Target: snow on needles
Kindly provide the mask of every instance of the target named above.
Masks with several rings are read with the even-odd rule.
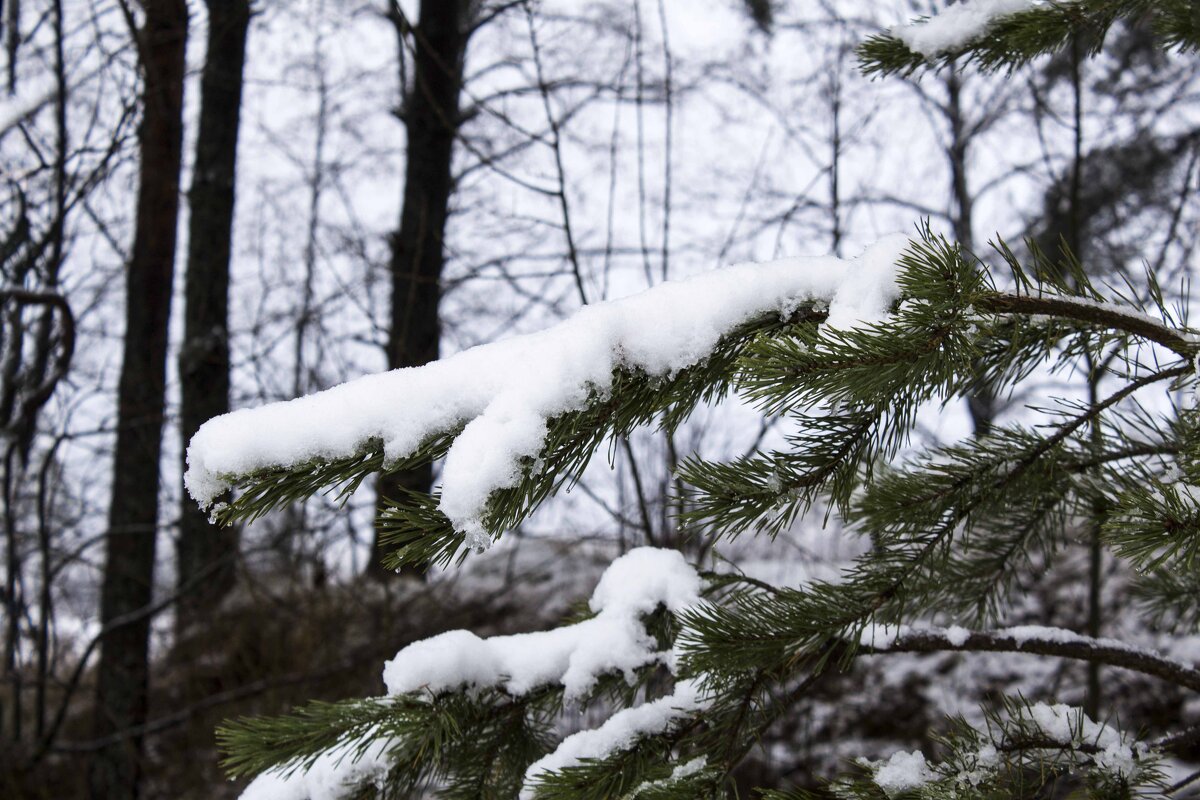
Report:
[[[597,616],[578,624],[550,631],[482,639],[466,631],[452,631],[405,647],[384,668],[384,679],[389,695],[498,688],[518,696],[547,685],[561,683],[567,703],[583,699],[601,674],[624,673],[630,681],[636,668],[660,662],[674,669],[675,653],[659,651],[640,618],[661,606],[678,613],[700,602],[701,579],[679,551],[639,547],[616,559],[603,574],[588,604]],[[554,751],[528,767],[522,798],[530,797],[538,779],[546,773],[579,764],[583,759],[600,758],[635,743],[640,737],[664,731],[708,703],[698,682],[678,681],[672,695],[615,713],[597,728],[567,736]],[[320,755],[307,770],[293,763],[261,774],[241,795],[241,800],[339,800],[354,796],[357,786],[387,776],[388,754],[397,743],[386,736],[356,756],[361,739],[342,744]]]
[[[942,53],[961,49],[985,33],[990,25],[1000,18],[1045,5],[1047,0],[964,0],[946,8],[934,17],[915,23],[893,28],[890,33],[901,40],[912,51],[931,59]]]
[[[920,751],[909,752],[901,751],[895,753],[885,762],[874,765],[873,779],[887,797],[891,798],[920,787],[936,779],[937,775],[928,765],[924,756]]]
[[[1054,746],[1045,748],[1049,750],[1090,744],[1094,751],[1090,754],[1096,766],[1112,775],[1128,778],[1138,771],[1136,748],[1118,730],[1106,724],[1093,722],[1081,709],[1061,704],[1035,703],[1022,708],[1018,713],[1027,734],[1038,734]],[[959,760],[973,767],[954,775],[943,767],[941,772],[930,767],[921,751],[898,751],[885,761],[874,762],[860,758],[859,763],[871,769],[873,780],[888,798],[894,798],[946,777],[953,777],[960,786],[976,786],[986,773],[999,769],[1001,762],[996,743],[988,740],[977,749],[972,758]]]
[[[205,508],[239,479],[258,470],[353,456],[374,440],[382,441],[385,459],[392,463],[413,453],[427,438],[466,425],[448,451],[443,470],[440,509],[475,549],[490,544],[482,522],[489,494],[520,482],[522,458],[537,456],[547,434],[547,420],[563,413],[584,408],[595,393],[608,393],[614,368],[640,369],[652,376],[668,376],[709,356],[722,336],[763,313],[787,311],[808,298],[829,301],[829,324],[839,328],[883,318],[895,296],[895,263],[908,242],[900,234],[879,241],[854,262],[831,257],[789,259],[723,268],[684,281],[668,282],[628,298],[586,307],[570,318],[542,332],[482,345],[430,364],[364,377],[307,397],[227,414],[205,423],[190,442],[185,483],[191,495]]]
[[[517,696],[556,682],[564,686],[564,700],[570,704],[584,698],[602,674],[622,673],[631,681],[636,669],[659,661],[673,669],[673,654],[659,651],[640,620],[661,605],[676,613],[700,602],[701,579],[678,551],[638,547],[614,561],[604,573],[588,605],[597,616],[576,624],[542,632],[481,638],[465,630],[452,631],[409,645],[385,665],[383,676],[389,695],[423,691],[434,693],[462,688],[475,689],[498,688]]]
[[[680,681],[672,694],[644,704],[615,713],[597,728],[578,732],[564,739],[554,751],[531,765],[526,772],[520,800],[531,800],[535,796],[537,783],[547,774],[582,764],[585,760],[602,759],[617,751],[632,746],[642,737],[665,732],[691,714],[707,707],[710,702],[696,681]]]
[[[391,765],[387,756],[395,743],[392,739],[385,737],[370,744],[359,754],[359,741],[349,742],[322,753],[308,769],[291,769],[287,766],[266,771],[256,777],[240,795],[240,800],[341,800],[352,795],[358,785],[368,782],[382,782],[386,777]]]

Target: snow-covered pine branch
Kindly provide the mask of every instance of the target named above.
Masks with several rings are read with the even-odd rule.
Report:
[[[887,243],[887,258],[877,264],[873,308],[882,318],[833,327],[849,303],[826,309],[806,283],[781,276],[789,289],[721,318],[731,327],[756,314],[788,317],[795,302],[810,306],[801,322],[762,330],[736,352],[737,389],[767,409],[794,411],[801,426],[832,419],[803,447],[723,469],[700,462],[683,472],[706,498],[697,504],[714,536],[739,531],[778,512],[787,521],[820,492],[834,492],[852,521],[871,534],[875,544],[835,581],[782,589],[750,583],[701,603],[699,580],[679,554],[641,549],[615,562],[592,599],[593,618],[554,631],[488,639],[460,630],[414,644],[397,655],[385,671],[389,697],[302,710],[297,717],[237,723],[222,734],[231,769],[242,775],[274,770],[258,786],[302,786],[328,778],[332,764],[346,763],[345,775],[386,785],[485,785],[539,799],[607,797],[643,785],[671,797],[714,791],[747,751],[832,666],[884,648],[853,645],[875,621],[900,623],[930,612],[987,614],[1007,591],[1027,549],[1047,547],[1085,492],[1124,459],[1096,449],[1087,427],[1140,391],[1192,376],[1192,340],[1161,315],[1109,302],[1082,276],[1032,286],[1004,247],[1019,291],[999,292],[985,268],[927,230],[918,241]],[[1118,389],[1033,428],[1007,426],[986,437],[909,458],[903,469],[877,468],[879,457],[899,451],[922,403],[961,395],[983,371],[1003,387],[1055,353],[1074,354],[1096,340],[1127,351],[1129,370]],[[1134,648],[1057,631],[1017,629],[978,633],[954,629],[905,631],[888,642],[893,652],[1007,649],[1130,667],[1191,689],[1196,671]],[[211,430],[246,431],[300,427],[340,402],[367,404],[367,430],[345,421],[331,459],[361,447],[362,436],[386,438],[392,405],[358,395],[383,382],[363,381],[308,400],[219,419]],[[590,703],[603,697],[618,707],[601,726],[547,746],[547,726],[563,702]],[[685,349],[685,336],[675,332],[670,353],[608,334],[597,351],[602,374],[628,368],[631,349],[686,368],[709,351],[687,350],[687,361],[670,361]],[[429,367],[382,376],[436,404],[439,391],[466,381],[452,358],[440,371]],[[495,442],[514,442],[491,403],[528,396],[496,378],[501,389],[448,446],[482,446],[465,432],[478,422]],[[276,449],[268,437],[243,443],[239,457],[301,458],[301,472],[319,451]],[[530,340],[578,370],[554,343],[564,329],[569,342],[596,328],[569,324]],[[646,404],[656,388],[614,383],[600,402]],[[1115,452],[1140,457],[1186,449],[1180,441],[1129,444],[1118,439]],[[627,321],[630,308],[654,317],[645,295],[592,312]],[[534,437],[528,449],[509,456],[507,470],[548,452],[544,438]],[[482,353],[531,352],[527,343],[480,348],[459,361],[480,366]],[[425,434],[463,421],[445,414],[444,403],[426,416]],[[1139,365],[1137,354],[1149,340],[1168,363]],[[539,397],[586,399],[578,384],[556,393],[547,384]],[[524,492],[537,475],[519,470],[501,475]],[[609,423],[591,417],[584,441],[592,446]],[[1041,735],[1023,738],[1014,753],[1045,749]],[[687,292],[705,298],[719,282],[716,273]],[[374,767],[379,739],[387,739],[386,775]],[[674,679],[672,691],[650,681],[664,670]],[[837,304],[850,282],[842,276],[830,293]],[[554,424],[549,415],[536,418],[540,437]],[[679,397],[666,389],[668,399],[650,408],[669,410]],[[719,326],[704,340],[711,348],[728,329]],[[1092,484],[1074,479],[1080,468],[1093,472]],[[652,363],[644,354],[631,363],[646,371]],[[710,381],[735,371],[731,360]],[[757,273],[741,267],[742,281]]]
[[[1152,275],[1141,300],[1095,284],[1068,249],[1053,263],[1031,242],[1023,259],[1001,242],[994,248],[1011,269],[1010,290],[1002,290],[985,264],[926,229],[913,241],[886,239],[855,264],[824,258],[733,268],[590,309],[546,332],[468,351],[442,363],[365,379],[307,399],[216,419],[192,441],[188,482],[194,497],[207,504],[229,489],[240,490],[225,518],[251,517],[292,498],[414,458],[447,457],[440,502],[411,500],[405,543],[433,538],[443,558],[465,543],[482,547],[580,470],[602,438],[663,416],[668,427],[732,386],[768,413],[787,413],[800,430],[784,449],[718,465],[692,458],[679,473],[695,492],[683,523],[712,537],[781,532],[821,497],[872,544],[834,579],[783,588],[757,580],[712,580],[707,595],[696,570],[675,553],[638,549],[615,562],[592,597],[593,618],[553,631],[484,640],[461,630],[413,644],[387,665],[387,697],[310,706],[286,718],[234,722],[221,733],[231,773],[261,776],[249,795],[256,798],[348,797],[364,786],[386,796],[427,788],[448,797],[566,800],[724,798],[737,766],[838,667],[849,668],[861,654],[1009,651],[1123,667],[1197,692],[1196,668],[1118,641],[1052,628],[1023,626],[984,631],[916,626],[931,619],[997,622],[1020,578],[1053,566],[1067,539],[1087,530],[1094,549],[1150,575],[1139,583],[1157,615],[1195,621],[1200,601],[1190,577],[1200,532],[1192,487],[1200,484],[1200,411],[1189,405],[1155,417],[1141,401],[1153,392],[1191,397],[1197,383],[1197,341],[1168,308]],[[833,782],[833,793],[846,798],[1032,797],[1062,790],[1115,799],[1164,788],[1157,751],[1194,745],[1194,731],[1177,729],[1146,744],[1067,705],[1000,697],[985,709],[983,727],[957,718],[929,736],[940,745],[936,761],[917,751],[859,763],[862,774]],[[874,38],[861,49],[867,71],[905,72],[960,56],[986,67],[1012,67],[1147,6],[1139,0],[1027,3],[974,0],[918,31]],[[1087,371],[1090,392],[961,442],[903,453],[920,409],[963,396],[982,381],[1000,393],[1047,366]],[[1167,0],[1151,9],[1167,46],[1196,47],[1191,4]],[[604,708],[605,720],[567,737],[553,727],[565,701]],[[770,800],[808,795],[776,790]]]
[[[987,631],[975,631],[956,626],[942,628],[903,625],[899,626],[870,626],[860,633],[860,642],[865,654],[926,653],[949,651],[968,652],[1017,652],[1090,661],[1115,666],[1156,677],[1192,691],[1200,691],[1200,670],[1193,665],[1165,657],[1153,651],[1110,638],[1093,638],[1065,629],[1034,625],[1026,625]]]
[[[544,468],[538,464],[555,418],[607,402],[622,372],[660,385],[709,360],[726,337],[762,319],[786,320],[801,306],[815,307],[818,318],[840,328],[883,319],[896,298],[895,265],[908,241],[899,235],[872,245],[860,259],[798,258],[724,268],[686,280],[667,283],[629,298],[586,307],[564,322],[542,332],[479,346],[425,366],[365,377],[311,396],[229,414],[207,422],[189,444],[186,484],[193,497],[206,508],[231,487],[251,490],[224,512],[226,518],[254,516],[268,509],[252,503],[255,487],[267,479],[317,473],[325,465],[366,460],[368,471],[388,468],[420,455],[431,440],[447,439],[439,509],[473,548],[485,548],[497,532],[487,525],[488,498]],[[302,487],[308,494],[352,475],[336,471]]]
[[[604,698],[612,686],[638,687],[651,669],[675,674],[680,656],[668,645],[664,650],[652,620],[661,611],[670,617],[701,602],[701,578],[678,551],[638,547],[615,560],[603,574],[588,603],[594,617],[553,630],[482,639],[466,631],[451,631],[404,647],[383,669],[388,697],[314,709],[339,709],[320,717],[329,746],[291,758],[293,742],[313,744],[304,725],[282,730],[270,721],[243,721],[225,727],[220,734],[226,746],[238,751],[245,742],[272,740],[273,750],[256,758],[227,762],[231,770],[260,772],[243,794],[243,800],[321,797],[336,800],[350,796],[362,783],[386,785],[403,737],[415,737],[437,714],[412,714],[413,709],[432,709],[445,697],[461,696],[467,703],[493,708],[518,707],[522,716],[540,707],[561,705],[581,709]],[[519,764],[512,778],[524,797],[533,797],[536,787],[586,763],[635,749],[643,738],[660,735],[705,709],[709,702],[700,682],[681,680],[667,695],[614,714],[598,727],[572,734],[531,765]],[[385,722],[391,701],[398,702],[404,722]],[[479,736],[480,732],[463,731],[458,735]]]
[[[1160,0],[1151,4],[1140,0],[963,0],[933,15],[868,38],[859,48],[860,63],[866,74],[912,74],[930,66],[969,62],[986,71],[1011,70],[1045,54],[1063,49],[1078,35],[1086,32],[1088,45],[1096,53],[1110,28],[1119,20],[1135,20],[1147,13],[1153,19],[1155,31],[1165,46],[1193,52],[1200,46],[1200,28],[1195,24],[1194,5],[1188,0]]]

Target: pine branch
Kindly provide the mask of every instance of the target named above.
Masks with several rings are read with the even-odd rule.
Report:
[[[1192,336],[1173,329],[1141,313],[1108,304],[1086,301],[1080,298],[1074,298],[998,293],[979,297],[974,303],[981,312],[1000,314],[1045,315],[1083,322],[1100,328],[1117,329],[1159,344],[1188,359],[1200,351],[1200,343]]]
[[[1170,631],[1191,633],[1200,628],[1200,573],[1193,571],[1180,572],[1173,569],[1157,569],[1137,576],[1131,587],[1131,595],[1139,604],[1152,624]]]
[[[695,457],[685,460],[678,472],[680,480],[689,487],[680,520],[685,530],[701,530],[711,536],[733,538],[748,530],[773,536],[786,529],[823,494],[843,507],[858,482],[859,467],[870,464],[877,452],[874,442],[885,414],[878,408],[864,412],[816,417],[797,417],[798,432],[788,437],[789,450],[745,457],[727,463],[711,462]]]
[[[1052,0],[1019,12],[999,17],[963,46],[952,46],[934,53],[914,52],[896,33],[876,34],[858,47],[860,69],[868,76],[910,75],[924,69],[941,67],[953,62],[973,65],[982,71],[1014,70],[1041,56],[1062,50],[1077,38],[1085,43],[1089,56],[1098,53],[1108,32],[1118,20],[1135,20],[1149,13],[1164,48],[1191,52],[1200,47],[1200,21],[1196,17],[1193,4],[1185,0]]]
[[[1159,678],[1172,684],[1195,691],[1200,691],[1200,670],[1186,664],[1166,658],[1152,652],[1109,639],[1098,639],[1055,629],[1046,629],[1044,633],[1018,629],[1014,631],[948,631],[944,629],[912,629],[901,633],[895,639],[876,646],[861,644],[863,655],[885,655],[891,653],[976,652],[1017,652],[1074,659],[1118,667]]]
[[[876,480],[855,508],[854,521],[873,532],[876,547],[860,558],[839,583],[814,582],[803,590],[782,590],[773,596],[751,591],[735,593],[726,605],[709,604],[685,614],[681,642],[687,668],[695,673],[728,674],[763,668],[781,675],[834,639],[856,640],[856,635],[873,617],[892,622],[926,609],[956,588],[938,577],[952,554],[955,540],[963,538],[977,510],[986,519],[988,503],[1020,508],[1009,491],[1027,477],[1034,487],[1042,484],[1033,468],[1087,423],[1143,387],[1188,373],[1190,366],[1177,366],[1144,375],[1058,426],[1051,436],[1025,435],[1026,446],[1015,454],[1002,440],[979,440],[957,450],[942,450],[896,481]]]
[[[585,409],[566,413],[549,421],[546,442],[538,458],[526,459],[523,480],[515,487],[492,493],[485,525],[493,539],[517,526],[548,498],[577,479],[604,441],[618,439],[639,427],[654,424],[669,432],[686,420],[698,405],[719,400],[729,392],[743,351],[753,340],[798,326],[815,324],[827,318],[827,306],[816,301],[797,308],[786,320],[773,313],[747,323],[723,339],[708,358],[665,379],[639,371],[621,368],[614,371],[611,389],[604,394],[595,393]],[[345,500],[372,472],[403,470],[443,457],[462,428],[461,424],[427,441],[413,454],[394,465],[385,462],[380,441],[369,441],[355,457],[330,461],[315,460],[292,467],[265,470],[236,478],[236,498],[215,513],[223,524],[252,519],[325,489],[336,490],[337,500]],[[389,567],[447,564],[463,553],[465,538],[437,508],[437,498],[410,496],[391,498],[398,503],[379,517],[385,537],[397,546]]]

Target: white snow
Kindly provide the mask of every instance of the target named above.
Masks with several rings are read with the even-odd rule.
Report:
[[[918,788],[936,779],[937,775],[928,765],[924,756],[920,751],[908,752],[901,751],[893,754],[887,761],[873,765],[873,780],[888,797],[893,797],[903,792]]]
[[[500,687],[516,696],[555,682],[563,684],[567,703],[585,696],[601,673],[624,672],[631,678],[635,668],[659,661],[673,667],[675,653],[658,651],[639,618],[661,606],[678,613],[700,602],[701,579],[679,551],[639,547],[616,559],[603,574],[588,604],[596,616],[578,624],[544,632],[483,639],[467,631],[453,631],[410,645],[385,665],[384,680],[389,694]],[[297,769],[285,777],[286,766],[259,775],[241,795],[242,800],[339,800],[350,795],[356,785],[385,777],[389,766],[386,756],[394,742],[386,738],[371,744],[357,761],[353,754],[359,739],[322,753],[308,770]],[[643,736],[662,731],[684,716],[704,707],[699,685],[680,680],[673,695],[617,713],[597,729],[567,737],[556,751],[530,767],[530,774],[569,766],[582,758],[600,757]],[[678,770],[673,780],[693,773]],[[704,767],[702,762],[691,767],[693,772]]]
[[[957,626],[951,626],[942,631],[948,642],[955,647],[962,647],[968,640],[971,634],[970,630]]]
[[[891,34],[905,43],[908,48],[931,59],[942,53],[962,48],[985,33],[992,24],[1000,18],[1031,9],[1044,4],[1044,0],[963,0],[944,9],[934,17],[914,23],[893,28]]]
[[[1082,743],[1092,744],[1101,749],[1094,756],[1095,763],[1102,768],[1114,773],[1126,776],[1132,775],[1137,769],[1137,763],[1132,747],[1118,730],[1106,724],[1093,722],[1081,709],[1061,704],[1036,703],[1028,709],[1029,716],[1046,737],[1059,744]]]
[[[1023,709],[1022,717],[1047,740],[1057,745],[1091,744],[1100,750],[1092,756],[1096,764],[1111,773],[1129,776],[1135,773],[1138,767],[1134,749],[1119,731],[1109,725],[1096,723],[1086,716],[1081,709],[1061,704],[1035,703]],[[887,761],[873,762],[862,760],[863,764],[871,769],[873,780],[889,798],[919,788],[941,777],[930,767],[922,753],[901,751],[893,754]],[[990,743],[982,746],[976,753],[971,769],[957,775],[958,783],[977,786],[988,774],[996,769],[1000,759],[995,745]]]
[[[1092,638],[1067,629],[1034,625],[1021,625],[979,632],[996,639],[1011,639],[1016,648],[1020,649],[1031,642],[1043,642],[1063,644],[1078,644],[1090,647],[1100,647],[1161,658],[1157,652],[1111,638]],[[943,639],[949,647],[958,648],[965,646],[973,632],[959,626],[951,626],[947,628],[903,625],[867,625],[859,635],[860,644],[882,651],[895,647],[909,637],[926,637]]]
[[[577,702],[592,690],[600,674],[623,673],[631,681],[637,668],[658,662],[674,668],[674,654],[658,650],[640,619],[661,605],[676,613],[700,602],[701,579],[678,551],[638,547],[615,560],[602,576],[588,604],[596,616],[576,624],[542,632],[481,638],[467,631],[452,631],[408,645],[384,666],[383,679],[390,695],[421,691],[436,693],[449,690],[498,688],[517,696],[556,682],[564,686],[566,703]]]
[[[908,625],[891,625],[869,624],[864,627],[860,634],[859,639],[861,645],[870,647],[877,650],[889,650],[899,639],[912,633],[914,629]],[[925,632],[938,629],[917,629],[921,632]]]
[[[240,795],[240,800],[342,800],[353,795],[357,787],[365,782],[383,781],[389,769],[387,754],[394,742],[387,737],[370,744],[356,760],[354,752],[361,740],[338,746],[320,755],[309,769],[297,769],[286,775],[288,767],[284,766],[259,774]]]
[[[1048,739],[1058,744],[1069,744],[1073,742],[1090,742],[1102,747],[1123,741],[1120,734],[1114,729],[1106,725],[1096,723],[1086,716],[1081,709],[1063,704],[1035,703],[1028,708],[1028,716]]]
[[[602,759],[619,750],[630,747],[643,737],[668,731],[678,722],[693,713],[707,707],[710,701],[703,693],[698,682],[680,680],[672,694],[644,704],[616,712],[597,728],[581,731],[565,738],[554,751],[532,764],[526,771],[523,788],[520,794],[521,800],[530,800],[535,796],[537,781],[547,773],[578,765],[585,759]]]
[[[956,779],[959,783],[973,787],[977,787],[993,773],[1000,762],[999,752],[994,744],[988,743],[983,745],[975,752],[973,763],[969,769],[962,770],[957,774]]]
[[[385,458],[392,463],[412,453],[425,439],[465,424],[444,461],[440,508],[474,548],[483,548],[491,542],[481,523],[489,494],[520,481],[522,458],[537,458],[547,431],[547,419],[584,407],[593,395],[606,395],[614,368],[640,369],[653,376],[667,376],[707,358],[722,336],[763,313],[780,312],[817,297],[829,302],[829,325],[842,328],[884,318],[896,296],[895,263],[907,244],[906,236],[896,235],[881,240],[853,262],[831,257],[789,259],[723,268],[686,280],[665,283],[632,297],[583,308],[572,317],[545,331],[476,347],[431,364],[364,377],[308,397],[235,412],[208,421],[193,438],[188,449],[187,489],[203,508],[209,506],[240,477],[268,467],[293,467],[312,460],[330,460],[354,455],[374,439],[382,442]]]

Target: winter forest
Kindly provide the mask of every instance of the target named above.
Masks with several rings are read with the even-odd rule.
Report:
[[[1189,327],[1193,273],[1200,269],[1200,4],[1183,0],[0,0],[0,636],[0,798],[601,800],[1200,797],[1200,330]]]

